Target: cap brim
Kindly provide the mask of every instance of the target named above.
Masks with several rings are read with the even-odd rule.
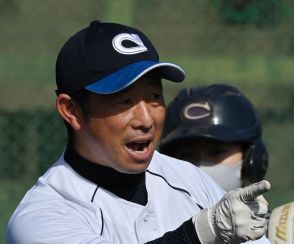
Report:
[[[155,69],[159,69],[162,78],[175,82],[179,82],[183,81],[185,77],[185,73],[183,69],[177,65],[172,63],[164,63],[153,61],[141,61],[127,66],[115,72],[110,75],[91,84],[85,87],[89,91],[100,94],[109,94],[117,92],[129,86],[144,75],[150,71]]]

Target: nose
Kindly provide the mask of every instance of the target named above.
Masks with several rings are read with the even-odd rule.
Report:
[[[133,128],[138,129],[142,129],[140,130],[146,131],[150,130],[153,126],[154,121],[153,120],[150,109],[148,105],[149,104],[144,101],[140,101],[135,107],[133,123],[132,124]]]

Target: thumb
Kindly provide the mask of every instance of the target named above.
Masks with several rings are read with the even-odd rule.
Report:
[[[245,201],[249,201],[253,200],[260,195],[270,190],[271,186],[269,182],[265,180],[262,180],[262,181],[255,183],[243,188],[237,190],[236,193],[236,197],[240,200],[244,202]]]

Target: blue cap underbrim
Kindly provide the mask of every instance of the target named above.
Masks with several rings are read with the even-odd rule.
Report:
[[[162,78],[175,82],[179,82],[183,81],[185,77],[185,73],[183,69],[176,64],[168,63],[164,63],[153,61],[141,61],[127,66],[115,72],[110,75],[91,84],[85,87],[89,91],[100,94],[109,94],[118,92],[132,84],[137,80],[150,71],[155,69],[159,69]]]

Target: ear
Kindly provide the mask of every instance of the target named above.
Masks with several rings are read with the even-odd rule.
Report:
[[[81,128],[80,117],[80,112],[78,107],[76,104],[69,95],[65,94],[59,94],[56,100],[56,108],[59,113],[64,120],[75,130],[79,130]]]

